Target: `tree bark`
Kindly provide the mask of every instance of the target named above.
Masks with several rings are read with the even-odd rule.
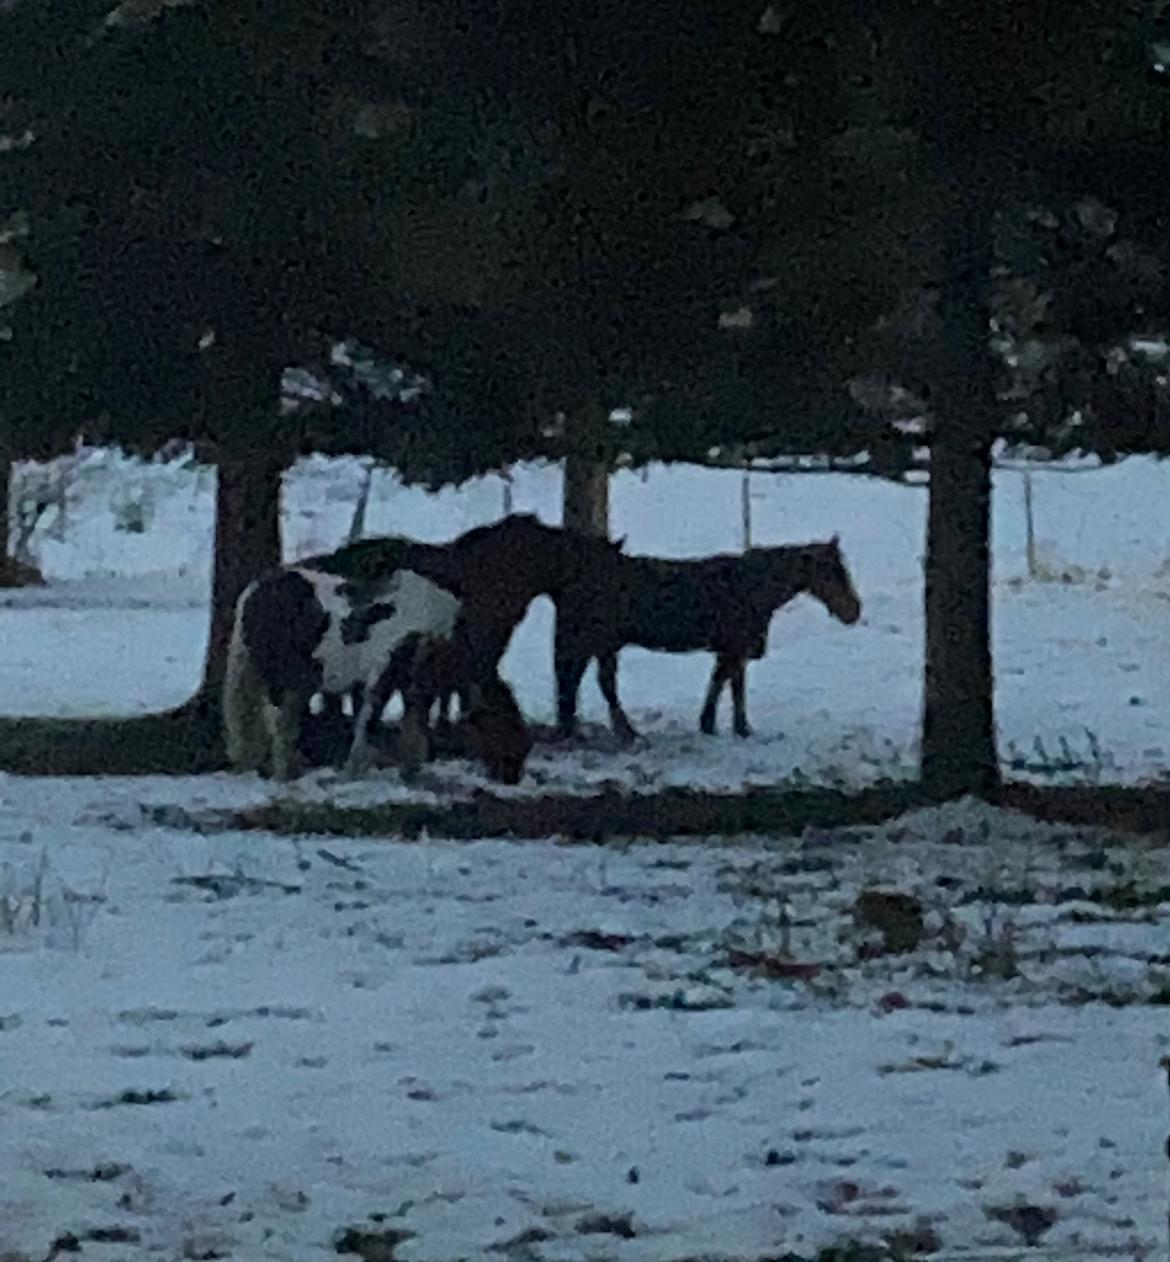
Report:
[[[210,628],[201,695],[211,702],[217,714],[236,602],[245,587],[261,572],[281,563],[280,501],[284,462],[272,458],[226,459],[217,466],[216,513]]]
[[[991,447],[997,410],[995,366],[988,343],[991,221],[975,214],[960,226],[948,260],[950,277],[942,307],[947,366],[935,396],[935,431],[931,441],[929,513],[925,577],[926,650],[921,758],[922,785],[931,796],[942,800],[966,794],[986,796],[998,785],[990,630],[990,580]]]
[[[563,526],[567,528],[602,537],[609,536],[609,463],[602,456],[602,441],[607,418],[605,410],[595,404],[583,408],[570,418],[569,449],[564,462],[563,505]]]
[[[0,569],[6,568],[11,556],[11,540],[12,536],[10,515],[12,467],[12,462],[8,451],[0,449],[0,523],[3,523],[3,537],[0,549]]]
[[[609,537],[609,469],[606,463],[571,453],[566,457],[564,468],[563,509],[563,525],[567,528],[598,536]]]
[[[13,467],[12,455],[0,447],[0,522],[4,523],[3,545],[0,549],[0,588],[43,584],[43,578],[38,569],[20,547],[23,537],[23,531],[12,532],[11,510]]]

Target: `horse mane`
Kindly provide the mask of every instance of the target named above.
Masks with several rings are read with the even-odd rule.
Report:
[[[808,554],[815,555],[829,553],[840,555],[839,535],[835,534],[829,539],[809,541],[804,543],[769,545],[752,545],[741,554],[745,557],[764,557],[777,554]],[[722,554],[731,556],[737,554]]]
[[[581,554],[588,556],[592,554],[605,559],[626,555],[624,551],[628,536],[624,535],[615,540],[571,527],[559,527],[561,532]]]

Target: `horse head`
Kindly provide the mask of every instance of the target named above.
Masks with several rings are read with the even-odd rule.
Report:
[[[839,534],[834,533],[827,542],[808,545],[806,553],[811,563],[807,590],[824,604],[831,614],[844,624],[851,625],[857,622],[861,615],[862,607],[841,551]]]
[[[519,784],[533,744],[532,737],[511,689],[497,675],[468,685],[469,713],[467,717],[467,728],[471,736],[472,750],[485,765],[492,779],[505,784]]]

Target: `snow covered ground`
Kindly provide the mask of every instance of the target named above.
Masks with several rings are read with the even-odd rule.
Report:
[[[802,1255],[849,1238],[919,1245],[942,1258],[1165,1257],[1167,1092],[1157,1061],[1170,1050],[1170,856],[1165,848],[1045,827],[966,802],[883,826],[765,842],[574,847],[545,843],[284,841],[255,835],[206,836],[99,824],[155,787],[138,781],[6,781],[0,792],[0,1257],[45,1258],[56,1240],[94,1258],[322,1259],[373,1234],[401,1246],[365,1257],[441,1262],[456,1258],[654,1260]],[[884,915],[878,888],[908,900]]]
[[[1047,826],[967,802],[874,827],[666,845],[292,839],[147,826],[141,806],[217,807],[266,801],[277,791],[249,776],[160,779],[0,779],[0,1260],[34,1262],[71,1251],[106,1262],[145,1258],[304,1262],[348,1251],[368,1261],[669,1262],[805,1255],[848,1238],[888,1242],[891,1257],[1105,1259],[1166,1257],[1168,1095],[1158,1060],[1170,1051],[1170,850],[1142,840]],[[751,668],[748,703],[757,738],[702,740],[694,730],[709,659],[623,653],[621,685],[645,747],[538,750],[522,792],[690,782],[731,787],[795,775],[852,784],[912,771],[919,696],[924,492],[848,478],[755,476],[755,540],[793,542],[839,532],[866,608],[866,625],[843,629],[811,602],[798,602],[775,620],[769,657]],[[1135,781],[1166,774],[1170,524],[1163,514],[1170,468],[1136,461],[1102,473],[1038,476],[1035,501],[1042,560],[1057,582],[1019,582],[1025,571],[1019,474],[1000,474],[996,500],[996,645],[1003,740],[1038,777]],[[0,597],[0,710],[9,713],[130,713],[183,700],[197,681],[204,640],[212,484],[205,472],[138,466],[96,454],[75,476],[63,523],[50,513],[33,542],[51,585]],[[684,555],[740,546],[740,475],[681,468],[615,478],[614,523],[632,550]],[[442,539],[501,512],[498,478],[432,498],[379,478],[367,527]],[[357,464],[307,463],[287,487],[286,530],[292,556],[330,546],[343,535],[362,473]],[[517,634],[504,665],[532,718],[551,718],[550,609],[537,605]],[[406,793],[392,774],[353,785],[326,771],[285,793],[348,803]],[[557,471],[525,468],[516,474],[514,504],[556,521]],[[605,714],[590,677],[581,695],[586,718]],[[444,788],[477,783],[474,768],[445,769]]]

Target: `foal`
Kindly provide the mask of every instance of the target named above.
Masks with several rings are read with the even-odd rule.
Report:
[[[772,613],[804,591],[818,598],[839,621],[850,625],[860,618],[861,606],[840,551],[837,535],[827,542],[749,550],[742,555],[726,554],[689,561],[617,555],[604,572],[585,575],[566,589],[558,608],[554,654],[558,692],[558,729],[566,738],[575,732],[577,697],[581,678],[590,660],[597,658],[599,685],[607,703],[614,732],[626,742],[637,736],[617,693],[617,658],[620,648],[628,644],[671,653],[707,649],[717,655],[700,718],[701,731],[714,733],[716,705],[725,683],[730,685],[734,711],[734,730],[741,738],[750,735],[745,702],[746,661],[763,657]]]

